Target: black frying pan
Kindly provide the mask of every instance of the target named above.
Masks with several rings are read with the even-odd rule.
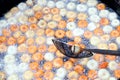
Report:
[[[3,17],[5,13],[7,13],[12,7],[16,6],[21,2],[27,1],[25,0],[0,0],[0,17]]]
[[[5,16],[3,15],[7,12],[13,7],[17,5],[21,2],[25,2],[27,0],[0,0],[0,17]],[[104,3],[109,7],[111,8],[116,12],[117,12],[118,15],[120,15],[120,0],[98,0]]]
[[[109,7],[112,8],[120,17],[120,0],[99,0],[104,3]]]

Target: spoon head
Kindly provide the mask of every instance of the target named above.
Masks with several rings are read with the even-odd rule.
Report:
[[[52,40],[54,44],[59,51],[66,56],[73,58],[84,58],[91,57],[93,55],[92,52],[86,51],[83,50],[83,51],[77,54],[76,54],[71,50],[72,46],[73,45],[68,45],[67,43],[63,42],[62,42],[58,40],[52,39],[54,40]]]

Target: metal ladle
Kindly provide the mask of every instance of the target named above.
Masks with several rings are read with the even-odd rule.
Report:
[[[69,57],[74,58],[85,58],[93,56],[93,53],[99,54],[110,55],[120,56],[120,51],[110,50],[96,49],[85,49],[87,48],[84,49],[78,46],[76,46],[70,45],[66,43],[59,40],[54,39],[52,40],[57,49],[63,54]]]

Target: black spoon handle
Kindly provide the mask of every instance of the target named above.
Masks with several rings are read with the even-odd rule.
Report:
[[[84,50],[93,52],[99,54],[111,55],[120,56],[120,51],[110,50],[97,49],[84,49]]]

